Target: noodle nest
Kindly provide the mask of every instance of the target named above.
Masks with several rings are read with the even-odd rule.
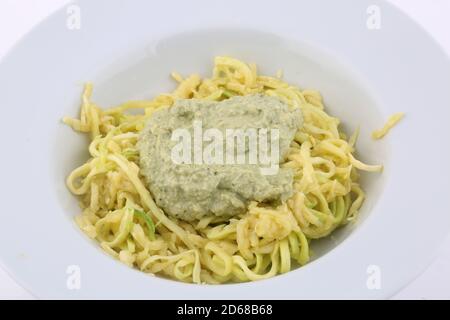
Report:
[[[172,76],[179,84],[172,93],[160,95],[149,101],[130,101],[111,109],[103,109],[91,101],[92,85],[86,84],[82,99],[80,119],[64,118],[64,122],[77,131],[90,134],[91,140],[89,146],[90,160],[71,172],[67,179],[67,186],[72,193],[79,197],[82,213],[76,217],[77,224],[90,238],[95,239],[106,252],[131,267],[135,267],[146,273],[155,274],[185,282],[214,284],[260,280],[290,271],[293,267],[305,265],[310,259],[310,241],[327,236],[337,228],[355,219],[366,196],[358,183],[359,171],[381,171],[383,167],[367,165],[354,158],[357,133],[348,138],[339,129],[339,120],[325,112],[321,95],[316,90],[302,90],[275,77],[258,75],[256,66],[228,57],[216,57],[212,78],[203,79],[195,74],[185,78],[174,72]],[[280,166],[294,169],[294,195],[279,207],[270,207],[254,202],[250,204],[246,213],[225,221],[211,217],[188,223],[168,216],[156,205],[139,171],[139,153],[136,146],[139,134],[155,110],[172,106],[176,99],[202,99],[220,101],[236,95],[248,95],[258,93],[277,97],[289,105],[301,108],[304,121],[289,149],[287,160]],[[139,112],[129,112],[132,108]]]

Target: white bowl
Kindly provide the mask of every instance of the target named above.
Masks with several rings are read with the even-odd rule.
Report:
[[[426,267],[450,227],[447,199],[450,182],[448,137],[450,66],[446,56],[427,34],[399,11],[384,2],[380,5],[381,30],[369,30],[366,24],[366,11],[372,1],[286,1],[274,2],[230,0],[225,3],[168,1],[154,5],[147,1],[136,1],[126,6],[121,1],[97,2],[80,0],[81,30],[70,30],[66,28],[67,11],[60,10],[31,32],[0,64],[0,96],[4,121],[0,129],[3,138],[1,194],[4,198],[1,212],[0,259],[3,265],[25,288],[40,298],[210,298],[383,298],[392,295]],[[331,236],[314,244],[314,261],[303,267],[272,279],[250,283],[209,286],[190,285],[150,276],[122,265],[105,254],[78,229],[72,219],[79,211],[76,199],[67,191],[64,181],[68,173],[87,159],[86,138],[73,132],[60,121],[63,116],[78,114],[83,81],[94,82],[94,99],[100,106],[111,106],[130,99],[151,97],[175,88],[169,77],[170,72],[210,74],[214,55],[228,55],[257,64],[262,74],[275,74],[278,69],[283,69],[285,80],[301,87],[319,89],[324,97],[327,111],[341,119],[345,130],[350,133],[359,125],[362,131],[357,146],[359,157],[368,163],[383,163],[386,167],[382,174],[364,174],[362,183],[368,195],[356,224],[340,229]],[[407,117],[382,141],[372,141],[369,133],[382,125],[389,114],[404,111]],[[73,264],[82,272],[80,290],[70,290],[67,283]],[[374,276],[379,276],[380,288],[369,285]]]

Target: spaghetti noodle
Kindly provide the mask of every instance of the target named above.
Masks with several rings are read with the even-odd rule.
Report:
[[[401,113],[396,113],[390,116],[385,124],[381,129],[377,130],[375,130],[372,134],[372,138],[375,139],[380,139],[384,137],[404,116],[404,113],[399,112]]]

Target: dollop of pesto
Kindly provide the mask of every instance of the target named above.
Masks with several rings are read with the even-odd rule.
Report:
[[[238,96],[219,102],[194,99],[185,99],[177,100],[172,107],[157,110],[148,121],[139,138],[138,145],[140,153],[140,171],[157,204],[169,215],[187,221],[191,221],[208,216],[215,216],[228,218],[245,212],[250,201],[256,201],[261,203],[276,204],[283,202],[291,196],[293,191],[293,171],[288,168],[279,168],[276,174],[268,175],[262,174],[259,164],[253,164],[248,162],[249,142],[245,144],[246,163],[242,164],[218,164],[196,163],[193,155],[195,147],[191,149],[192,155],[190,163],[177,163],[173,161],[173,148],[181,142],[173,140],[174,130],[186,129],[194,140],[194,123],[201,121],[203,131],[214,128],[223,133],[223,154],[225,155],[227,129],[279,129],[279,163],[283,162],[295,134],[302,124],[302,116],[299,108],[292,108],[277,98],[258,94],[256,95]],[[202,141],[204,149],[209,143]]]

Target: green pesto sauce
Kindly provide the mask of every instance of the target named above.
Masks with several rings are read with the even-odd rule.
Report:
[[[273,204],[283,202],[293,194],[293,170],[281,167],[275,175],[263,175],[258,164],[220,164],[200,164],[190,163],[176,164],[171,157],[173,148],[178,142],[171,139],[173,131],[182,128],[187,130],[194,136],[194,121],[201,121],[203,130],[215,128],[222,132],[224,139],[223,144],[226,148],[226,129],[239,129],[262,128],[279,130],[279,162],[282,163],[296,132],[302,126],[302,116],[300,110],[291,108],[277,98],[258,94],[234,97],[220,102],[192,99],[178,100],[172,107],[159,110],[149,119],[139,138],[140,163],[141,173],[156,202],[167,214],[187,221],[191,221],[212,215],[228,218],[245,212],[250,201]],[[247,142],[245,152],[249,151]],[[203,142],[204,149],[208,142]]]

